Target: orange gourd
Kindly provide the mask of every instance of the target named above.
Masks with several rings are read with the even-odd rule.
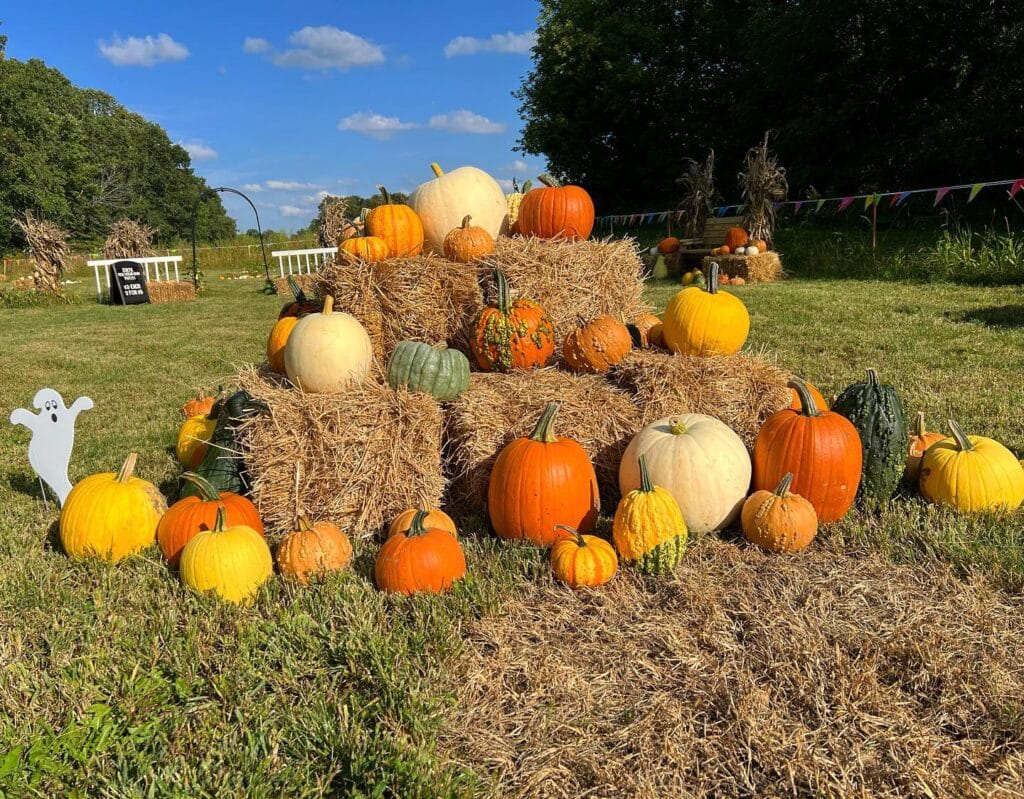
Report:
[[[467,215],[463,220],[461,226],[448,233],[443,244],[444,255],[447,259],[461,263],[471,263],[487,256],[494,252],[495,244],[493,237],[483,228],[470,225],[471,217]]]
[[[586,324],[570,332],[563,341],[563,357],[568,367],[574,372],[603,373],[624,359],[632,349],[632,341],[629,330],[620,322],[608,314],[603,314]]]
[[[380,590],[408,596],[420,592],[438,593],[449,590],[455,581],[462,579],[466,573],[466,561],[458,540],[452,533],[442,529],[425,527],[423,523],[428,512],[422,510],[417,512],[408,531],[397,533],[386,540],[379,553],[375,565],[375,581]]]
[[[411,257],[420,255],[424,245],[424,229],[420,218],[409,205],[392,203],[389,193],[382,185],[376,186],[384,199],[384,204],[371,209],[366,215],[365,226],[368,237],[378,238],[385,243],[388,253],[385,257]],[[367,258],[363,260],[380,260]]]
[[[545,187],[533,189],[524,196],[520,206],[517,223],[519,235],[551,239],[587,239],[594,227],[595,211],[592,199],[585,190],[577,186],[562,186],[549,175],[544,174],[539,179]]]
[[[761,490],[754,492],[745,502],[741,513],[742,531],[747,540],[769,551],[791,553],[799,552],[811,542],[817,533],[818,519],[813,505],[800,495],[789,492],[794,476],[787,472],[774,491]]]
[[[918,412],[914,428],[909,438],[908,451],[905,468],[905,479],[912,485],[916,487],[919,479],[922,461],[925,452],[933,444],[942,441],[946,438],[942,433],[928,432],[925,426],[924,412]]]
[[[342,570],[350,563],[353,552],[350,541],[343,531],[331,522],[321,521],[311,524],[305,516],[299,514],[297,530],[287,533],[281,540],[276,553],[276,563],[280,573],[296,578],[301,584],[308,584],[311,576]]]
[[[495,269],[493,274],[497,287],[497,304],[483,310],[476,323],[471,349],[476,365],[484,371],[509,371],[515,369],[527,369],[546,366],[553,357],[555,346],[553,323],[545,310],[536,302],[530,299],[511,300],[510,291],[506,278],[500,270]]]
[[[187,419],[192,418],[197,416],[208,417],[212,410],[216,398],[208,396],[201,389],[197,398],[191,399],[184,403],[181,410],[183,416]]]

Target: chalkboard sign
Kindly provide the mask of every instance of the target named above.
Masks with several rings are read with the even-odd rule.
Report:
[[[112,303],[125,305],[149,303],[150,301],[143,265],[133,261],[123,260],[110,265],[110,291]]]

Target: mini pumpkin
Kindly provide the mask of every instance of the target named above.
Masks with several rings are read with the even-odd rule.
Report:
[[[925,416],[923,412],[918,412],[915,423],[909,438],[904,477],[907,483],[917,489],[919,480],[923,455],[931,445],[946,439],[941,433],[929,432],[925,425]]]
[[[756,247],[759,252],[763,253],[767,252],[769,248],[767,244],[764,240],[760,239],[755,239],[750,242],[750,245]]]
[[[743,534],[747,540],[769,551],[775,552],[796,553],[805,548],[816,537],[818,522],[814,506],[804,498],[790,492],[793,479],[792,473],[786,473],[774,491],[760,490],[753,493],[744,504],[741,516]]]
[[[402,341],[397,344],[388,363],[386,376],[388,384],[395,389],[404,386],[410,390],[429,394],[440,402],[447,402],[456,398],[470,386],[470,368],[468,360],[461,351],[441,345],[435,346],[413,341]]]
[[[536,302],[530,299],[519,299],[512,301],[509,285],[502,271],[495,268],[493,275],[497,290],[497,304],[483,310],[477,320],[471,345],[471,350],[477,366],[484,371],[510,371],[514,369],[527,369],[547,366],[554,354],[555,344],[553,324],[546,311]]]
[[[471,263],[486,257],[494,252],[495,242],[488,232],[482,228],[469,225],[472,217],[468,215],[462,221],[461,226],[454,229],[448,233],[444,240],[443,247],[445,257],[450,260],[461,263]]]
[[[990,438],[979,436],[968,436],[954,420],[948,420],[951,437],[931,445],[925,452],[921,461],[920,486],[922,495],[930,501],[951,506],[963,512],[993,511],[1000,512],[1014,511],[1024,503],[1024,469],[1014,455],[1000,443]]]
[[[553,544],[550,553],[550,561],[554,577],[572,588],[601,586],[610,581],[617,571],[618,561],[613,547],[605,540],[593,535],[584,535],[575,529],[565,525],[558,525],[559,537]]]
[[[308,584],[311,577],[345,569],[351,561],[353,552],[350,541],[343,531],[331,522],[321,521],[311,524],[307,517],[300,514],[297,520],[297,529],[285,535],[278,546],[275,559],[280,573],[293,577],[303,584]]]
[[[217,398],[211,396],[207,396],[204,390],[200,390],[198,396],[185,402],[181,410],[183,417],[187,419],[199,416],[208,417]]]
[[[389,257],[390,251],[388,245],[383,239],[372,236],[363,236],[361,237],[354,237],[344,240],[339,246],[339,253],[343,254],[349,258],[368,263],[374,263],[384,260]]]
[[[622,559],[645,573],[654,574],[672,571],[678,563],[686,546],[688,531],[678,503],[667,489],[653,484],[650,478],[645,455],[640,455],[639,462],[641,480],[639,488],[623,496],[617,507],[613,522],[613,539],[617,550]]]
[[[745,342],[750,328],[750,316],[743,302],[733,295],[718,289],[719,264],[712,262],[709,268],[706,287],[692,286],[681,290],[669,301],[664,314],[664,336],[670,349],[685,355],[730,355],[739,351]]]
[[[561,186],[551,175],[545,174],[538,177],[544,188],[536,188],[525,195],[521,203],[517,222],[519,233],[524,236],[536,236],[540,238],[577,240],[588,238],[594,226],[595,210],[591,196],[579,186]]]
[[[425,527],[424,522],[428,512],[420,509],[414,516],[408,531],[398,532],[387,539],[379,552],[375,565],[375,580],[379,589],[388,592],[410,595],[421,592],[438,593],[446,591],[466,574],[466,561],[459,542],[453,534],[443,529]]]
[[[568,367],[574,372],[603,373],[624,359],[632,349],[632,340],[626,326],[610,315],[604,314],[568,333],[563,342],[563,357]]]
[[[665,255],[675,254],[680,248],[680,241],[678,238],[670,236],[661,240],[657,246],[658,252]]]
[[[368,236],[379,239],[385,243],[389,257],[413,257],[421,254],[424,243],[424,230],[421,220],[409,205],[392,203],[391,197],[383,185],[376,186],[385,203],[372,209],[366,214],[365,227]],[[367,258],[363,260],[377,260]]]
[[[185,420],[179,430],[175,448],[177,458],[182,466],[189,469],[197,468],[202,462],[205,457],[209,447],[209,442],[216,428],[217,421],[204,416],[195,416]]]
[[[273,561],[268,544],[259,532],[245,525],[227,525],[224,506],[218,509],[213,529],[199,533],[190,539],[182,551],[179,564],[182,582],[194,591],[201,593],[211,592],[222,599],[237,604],[246,604],[252,601],[261,586],[273,575]]]
[[[650,331],[656,326],[660,326],[662,322],[660,318],[652,314],[642,314],[635,319],[627,328],[631,338],[633,346],[639,348],[647,348],[655,345],[650,341]]]

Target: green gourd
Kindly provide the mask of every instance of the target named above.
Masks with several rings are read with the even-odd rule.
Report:
[[[269,412],[269,408],[262,402],[255,399],[246,391],[240,390],[225,399],[218,400],[211,411],[210,418],[216,418],[217,422],[206,455],[200,465],[192,471],[203,478],[220,493],[229,492],[245,496],[249,490],[248,477],[244,465],[238,431],[243,422],[256,413]],[[202,493],[196,484],[186,482],[180,497],[198,496]]]
[[[411,390],[429,394],[440,402],[453,400],[469,387],[470,377],[469,361],[462,352],[441,345],[437,347],[414,341],[402,341],[397,344],[388,364],[386,377],[389,385],[395,389],[404,386]]]
[[[894,387],[880,383],[876,370],[868,368],[866,381],[849,386],[835,401],[832,410],[847,418],[857,430],[863,447],[863,473],[858,496],[886,502],[896,491],[904,471],[909,438],[906,417],[902,402]]]

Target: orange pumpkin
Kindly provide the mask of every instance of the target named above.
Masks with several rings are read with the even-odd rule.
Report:
[[[764,240],[760,239],[756,239],[748,243],[753,246],[756,246],[760,253],[764,253],[768,251],[768,245]]]
[[[457,528],[453,519],[447,514],[438,508],[426,509],[426,515],[423,521],[423,525],[428,528],[445,530],[457,536]],[[408,532],[416,515],[422,509],[408,509],[399,514],[391,523],[388,530],[388,536]]]
[[[199,496],[187,496],[172,505],[162,516],[157,526],[156,537],[165,559],[173,567],[177,567],[183,550],[188,541],[201,532],[213,529],[217,518],[218,509],[224,506],[227,527],[246,526],[263,535],[264,529],[258,511],[249,499],[230,492],[220,492],[204,478],[197,474],[187,472],[182,475],[182,479],[197,487]]]
[[[378,262],[387,258],[390,251],[387,243],[381,238],[370,236],[349,238],[341,243],[339,250],[350,258],[370,263]]]
[[[724,246],[728,247],[731,252],[737,248],[746,246],[749,240],[749,236],[743,228],[737,227],[730,227],[726,233],[724,242]]]
[[[587,239],[594,227],[595,211],[592,199],[585,190],[577,186],[561,186],[550,175],[544,174],[539,179],[545,187],[532,189],[522,198],[517,221],[519,235],[553,239]]]
[[[569,368],[574,372],[604,373],[628,355],[632,348],[632,342],[628,328],[609,314],[603,314],[592,321],[574,330],[567,335],[563,343],[563,357]]]
[[[584,535],[572,528],[564,525],[559,525],[560,536],[554,543],[550,552],[550,562],[554,577],[574,589],[580,587],[598,587],[610,581],[617,571],[618,565],[618,558],[612,545],[604,539],[591,535]]]
[[[677,253],[680,247],[680,240],[675,237],[666,237],[660,241],[657,248],[659,253],[666,255]]]
[[[294,577],[302,584],[308,584],[311,576],[345,569],[351,560],[353,552],[348,536],[332,523],[323,520],[312,525],[304,515],[298,515],[298,530],[287,533],[282,539],[278,547],[275,559],[280,573]]]
[[[442,529],[425,527],[423,522],[428,512],[421,510],[416,513],[409,530],[389,537],[381,548],[375,563],[375,580],[379,589],[408,596],[420,592],[439,593],[450,589],[454,582],[463,578],[466,573],[466,561],[458,540],[452,533]]]
[[[553,323],[543,308],[533,300],[525,299],[511,300],[509,286],[501,270],[495,269],[493,274],[497,287],[497,304],[484,309],[477,320],[471,350],[477,366],[484,371],[509,371],[515,369],[527,369],[546,366],[553,357],[555,346]]]
[[[908,453],[905,468],[905,478],[912,485],[916,487],[919,479],[923,457],[925,452],[931,445],[943,440],[947,437],[940,433],[926,431],[924,412],[918,412],[914,428],[909,438]]]
[[[650,331],[656,326],[661,324],[662,320],[653,314],[642,314],[635,319],[631,325],[627,326],[634,346],[640,348],[645,348],[654,346],[650,339]]]
[[[271,370],[278,374],[286,375],[284,357],[285,347],[293,329],[299,321],[298,316],[285,316],[277,321],[272,329],[267,342],[267,358]]]
[[[733,277],[730,282],[731,285],[746,285],[746,280],[742,277]]]
[[[663,323],[659,322],[651,327],[648,332],[648,339],[650,346],[665,350],[669,349],[665,339]]]
[[[279,314],[279,319],[287,317],[299,317],[318,312],[322,309],[323,302],[308,298],[292,274],[287,277],[287,282],[294,299],[284,305]]]
[[[411,207],[405,204],[392,204],[390,195],[382,185],[376,186],[384,199],[384,204],[371,209],[366,215],[365,229],[369,237],[374,237],[383,241],[387,247],[388,257],[411,257],[421,255],[424,243],[424,228],[419,217]],[[363,256],[363,260],[380,260]]]
[[[812,541],[817,532],[818,521],[814,506],[800,495],[789,492],[794,476],[787,472],[774,491],[759,490],[754,493],[745,501],[741,514],[743,535],[747,540],[769,551],[792,553],[801,551]]]
[[[814,401],[816,407],[820,410],[828,410],[829,406],[828,402],[818,389],[811,383],[804,381],[804,385]],[[800,411],[802,407],[800,395],[796,388],[791,388],[791,404],[788,406],[793,410]]]
[[[187,419],[192,418],[197,416],[208,417],[212,410],[216,398],[207,396],[203,390],[200,390],[199,394],[196,398],[188,400],[181,408],[182,415]]]
[[[461,263],[470,263],[485,257],[493,253],[495,248],[494,240],[487,231],[480,227],[470,226],[471,217],[467,215],[463,220],[461,226],[448,233],[443,244],[444,254],[449,260]]]
[[[525,539],[546,547],[560,537],[556,525],[566,525],[583,532],[590,532],[594,526],[601,505],[595,472],[587,453],[576,441],[554,435],[553,422],[559,407],[559,402],[551,402],[546,407],[530,436],[513,439],[499,454],[492,468],[488,490],[488,510],[492,524],[498,536],[507,539]]]

